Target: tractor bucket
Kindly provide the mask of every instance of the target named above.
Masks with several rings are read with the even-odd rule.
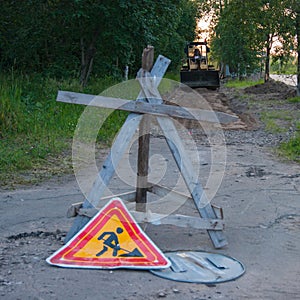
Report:
[[[187,71],[182,70],[181,72],[180,70],[180,82],[192,88],[197,88],[201,87],[206,88],[216,89],[220,86],[219,73],[217,70],[185,70]]]

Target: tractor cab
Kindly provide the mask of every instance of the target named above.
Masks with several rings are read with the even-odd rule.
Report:
[[[189,65],[189,69],[193,70],[208,69],[208,58],[207,54],[209,51],[209,49],[206,42],[194,42],[188,44],[185,49],[185,53],[187,54],[187,64]]]
[[[216,89],[220,86],[219,75],[219,71],[215,70],[213,66],[209,65],[208,53],[210,52],[210,48],[208,46],[206,41],[202,42],[191,42],[187,44],[184,50],[186,55],[186,59],[182,65],[180,73],[180,81],[185,84],[191,87],[203,87]]]

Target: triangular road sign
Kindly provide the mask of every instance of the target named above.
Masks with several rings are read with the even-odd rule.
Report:
[[[120,198],[114,198],[101,210],[97,213],[95,217],[65,245],[46,260],[49,264],[63,267],[78,268],[112,269],[117,268],[150,269],[166,268],[170,266],[170,262],[157,247],[141,229],[135,221]]]

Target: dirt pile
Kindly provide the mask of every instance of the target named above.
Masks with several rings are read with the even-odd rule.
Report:
[[[271,79],[267,82],[262,84],[258,84],[251,87],[245,88],[244,91],[247,94],[264,95],[262,99],[274,99],[272,100],[281,99],[286,99],[297,96],[296,95],[296,90],[295,88],[284,83],[279,81],[276,81]]]
[[[164,100],[166,104],[171,105],[176,105],[184,107],[188,107],[202,109],[211,110],[239,117],[230,107],[229,99],[224,93],[219,90],[217,91],[203,88],[192,89],[188,88],[181,87],[174,90],[172,94],[168,95]],[[247,130],[247,126],[240,117],[237,121],[225,124],[221,127],[226,130],[241,130],[239,129]],[[195,121],[193,120],[181,119],[176,120],[186,128],[191,129],[198,129],[202,128],[201,122]]]

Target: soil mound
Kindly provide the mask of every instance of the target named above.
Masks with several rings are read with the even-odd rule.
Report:
[[[268,82],[262,84],[258,84],[244,89],[244,92],[247,94],[265,95],[267,94],[272,96],[272,99],[276,98],[285,99],[291,98],[296,96],[296,89],[282,82],[270,79]]]

